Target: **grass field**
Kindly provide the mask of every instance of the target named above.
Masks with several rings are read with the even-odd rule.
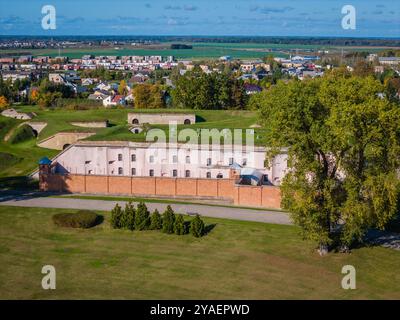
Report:
[[[236,48],[212,47],[195,47],[192,49],[179,50],[163,49],[128,49],[124,48],[120,49],[115,49],[111,48],[107,49],[64,49],[61,53],[61,55],[72,59],[79,58],[86,54],[92,54],[96,56],[146,56],[151,55],[172,56],[178,59],[192,59],[196,60],[211,59],[216,59],[222,56],[230,56],[236,59],[247,59],[260,58],[264,57],[268,54],[268,50],[253,50]],[[55,57],[59,55],[58,50],[46,49],[35,49],[31,50],[23,50],[24,53],[29,53],[35,56],[48,56]],[[12,50],[4,53],[20,55],[22,53],[20,52]],[[286,57],[285,54],[278,52],[274,52],[275,56]]]
[[[168,235],[153,231],[136,232],[112,230],[109,225],[109,215],[105,212],[105,221],[91,230],[74,230],[53,226],[51,215],[67,210],[0,207],[0,299],[225,299],[400,299],[400,276],[397,269],[400,264],[400,252],[378,247],[356,249],[350,254],[333,253],[323,258],[316,255],[312,243],[301,241],[297,227],[214,219],[205,219],[207,225],[215,226],[204,238],[196,239],[190,235],[182,236]],[[52,291],[41,290],[41,267],[49,264],[55,266],[57,273],[57,289]],[[341,267],[348,264],[355,266],[357,273],[357,289],[348,291],[341,288]]]
[[[171,43],[163,43],[159,45],[154,45],[150,47],[141,47],[137,48],[133,47],[115,48],[73,48],[61,50],[61,55],[71,58],[81,58],[83,55],[90,54],[97,56],[120,56],[139,55],[141,56],[150,55],[173,56],[178,59],[192,59],[196,60],[211,59],[216,59],[222,56],[230,56],[235,59],[252,59],[264,57],[270,53],[277,57],[288,57],[291,50],[305,51],[328,50],[331,52],[340,52],[342,47],[334,46],[289,44],[235,43],[209,43],[205,42],[199,43],[179,42],[194,46],[192,49],[172,50],[168,48]],[[42,56],[44,55],[54,57],[59,55],[58,49],[32,49],[16,50],[10,49],[8,50],[2,50],[1,53],[18,55],[25,54],[30,54],[36,56]],[[375,52],[387,49],[387,47],[366,47],[346,46],[342,49],[346,51],[364,51]]]
[[[0,168],[0,190],[16,182],[23,176],[30,173],[34,169],[37,167],[37,163],[40,158],[44,156],[52,157],[56,155],[57,151],[36,147],[36,139],[32,139],[16,144],[11,144],[4,141],[5,135],[11,130],[20,124],[22,121],[0,116],[0,159],[1,163]],[[23,177],[21,183],[25,183]],[[10,179],[5,179],[6,177]]]

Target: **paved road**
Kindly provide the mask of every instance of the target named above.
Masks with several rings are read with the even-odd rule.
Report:
[[[35,193],[13,194],[2,193],[0,196],[0,205],[5,206],[32,207],[57,208],[76,209],[83,209],[109,211],[118,203],[122,206],[127,202],[121,201],[87,200],[83,199],[63,198],[54,198],[48,197]],[[263,210],[255,210],[239,208],[210,206],[204,205],[182,204],[170,204],[174,211],[179,213],[196,214],[209,217],[221,218],[279,224],[292,224],[287,214],[282,212]],[[156,209],[163,212],[168,204],[156,203],[147,203],[148,208],[152,211]]]

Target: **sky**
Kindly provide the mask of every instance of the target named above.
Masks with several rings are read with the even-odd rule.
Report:
[[[64,35],[198,35],[223,36],[328,36],[351,37],[400,37],[400,0],[262,0],[104,0],[0,0],[0,35],[45,35],[49,36]],[[43,30],[41,21],[44,16],[41,12],[43,5],[53,5],[56,10],[56,30]],[[356,10],[356,30],[343,30],[341,21],[344,16],[341,11],[344,5],[352,5]]]

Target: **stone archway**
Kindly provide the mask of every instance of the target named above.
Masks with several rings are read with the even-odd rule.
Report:
[[[63,150],[64,150],[70,146],[72,144],[66,144],[63,146]]]
[[[136,118],[132,120],[132,124],[139,124],[139,120]]]
[[[191,123],[190,119],[185,119],[184,122],[185,125],[190,125]]]

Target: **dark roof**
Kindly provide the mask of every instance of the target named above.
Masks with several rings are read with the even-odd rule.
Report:
[[[257,85],[251,84],[245,84],[244,87],[246,91],[250,91],[261,92],[262,90],[262,88]]]
[[[50,165],[52,162],[49,158],[45,157],[41,158],[39,161],[39,165]]]

